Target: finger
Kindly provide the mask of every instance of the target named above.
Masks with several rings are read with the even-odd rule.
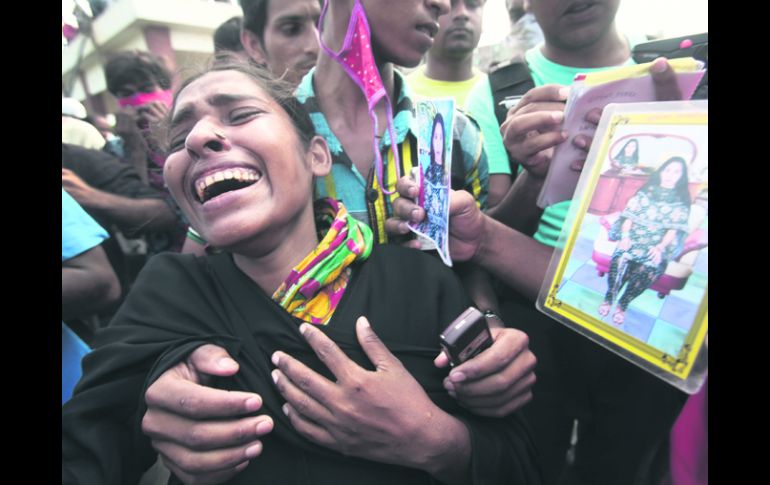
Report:
[[[335,400],[335,384],[290,356],[281,352],[275,352],[273,356],[273,363],[279,368],[272,372],[273,380],[277,388],[284,398],[296,405],[296,407],[304,412],[313,412],[313,418],[328,417],[318,409],[318,402],[327,405]]]
[[[419,194],[419,186],[417,182],[409,176],[403,176],[397,181],[396,185],[396,189],[399,194],[403,197],[411,199],[415,199]]]
[[[528,337],[525,333],[515,329],[508,328],[492,329],[494,340],[491,346],[476,356],[453,369],[449,375],[449,379],[455,383],[477,380],[500,372],[514,362],[516,358],[526,351],[531,354],[528,350]]]
[[[211,344],[207,344],[199,347],[189,355],[188,362],[196,372],[223,377],[233,375],[239,371],[239,364],[233,359],[224,348]]]
[[[582,160],[577,160],[571,163],[570,165],[570,169],[578,172],[582,171],[586,161],[585,159],[580,159]]]
[[[187,449],[173,442],[153,441],[152,445],[168,465],[189,475],[195,476],[232,471],[236,467],[258,456],[262,453],[263,446],[261,441],[257,441],[236,447],[202,452],[191,452]]]
[[[332,421],[333,417],[328,409],[317,400],[307,393],[302,390],[290,379],[279,370],[275,369],[272,373],[272,377],[275,384],[280,393],[293,408],[304,416],[314,421],[327,423]]]
[[[451,389],[457,399],[465,404],[482,407],[500,406],[520,395],[530,392],[536,381],[536,375],[532,367],[529,371],[523,370],[516,370],[513,377],[507,377],[500,375],[494,375],[478,381],[455,384],[445,378],[445,388]]]
[[[533,396],[531,392],[524,395],[519,396],[511,400],[500,406],[480,407],[467,405],[461,402],[460,403],[464,407],[470,410],[476,415],[490,417],[499,418],[504,417],[518,410],[531,401]]]
[[[566,101],[569,95],[570,89],[569,87],[556,84],[548,84],[530,90],[525,94],[517,105],[511,109],[515,112],[524,108],[528,105],[537,102],[562,101]]]
[[[531,131],[537,131],[541,132],[552,131],[560,132],[560,126],[564,118],[563,112],[559,111],[543,111],[541,112],[525,114],[510,118],[501,126],[501,133],[504,143],[509,143],[524,137]]]
[[[666,58],[661,57],[654,61],[650,69],[657,101],[682,100],[682,95],[677,82],[675,74],[668,62]]]
[[[407,234],[410,230],[407,222],[401,219],[395,218],[390,218],[385,221],[384,225],[386,232],[389,236],[395,236]]]
[[[583,134],[579,134],[572,138],[572,144],[576,147],[588,153],[594,137]]]
[[[566,107],[565,102],[534,102],[523,107],[515,113],[512,114],[511,118],[519,117],[525,114],[531,114],[539,112],[564,112]]]
[[[288,402],[281,408],[289,419],[295,430],[308,439],[314,442],[329,448],[334,449],[337,442],[329,432],[329,431],[295,410]]]
[[[191,449],[201,451],[238,446],[254,441],[273,430],[274,424],[272,418],[266,415],[225,421],[192,421],[183,417],[160,410],[154,410],[145,414],[142,421],[142,430],[144,434],[155,440],[169,441],[181,444]],[[176,433],[172,436],[169,432]]]
[[[393,206],[394,214],[398,219],[403,221],[418,222],[422,221],[425,217],[425,211],[415,203],[412,201],[403,197],[400,197],[393,201]]]
[[[526,137],[527,138],[519,142],[509,143],[505,142],[506,149],[513,155],[515,159],[520,160],[526,159],[536,154],[557,146],[567,140],[568,136],[566,132],[557,131],[557,132],[551,131]]]
[[[353,369],[357,369],[360,367],[349,359],[333,341],[320,330],[304,322],[299,329],[305,339],[318,357],[335,376],[338,379],[344,379]]]
[[[356,332],[358,340],[367,356],[374,365],[377,370],[387,370],[401,367],[400,361],[390,352],[371,327],[370,323],[366,317],[362,316],[356,320]]]
[[[164,374],[148,388],[145,394],[145,400],[149,408],[157,407],[181,416],[194,419],[207,418],[218,418],[234,417],[254,412],[262,406],[262,399],[258,394],[236,391],[227,391],[200,385],[190,380],[185,379],[175,374],[171,370]]]
[[[186,485],[210,485],[223,483],[235,476],[247,467],[250,462],[245,462],[231,469],[207,474],[202,474],[197,476],[188,474],[183,471],[170,461],[163,459],[164,465],[178,478]]]
[[[595,125],[599,125],[598,124],[601,118],[603,112],[603,108],[599,107],[591,109],[587,112],[584,118],[586,121]]]
[[[434,360],[434,365],[439,368],[444,368],[448,366],[450,362],[448,356],[443,351],[439,353],[439,354]]]

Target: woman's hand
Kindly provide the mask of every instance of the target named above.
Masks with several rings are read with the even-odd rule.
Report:
[[[662,260],[662,256],[664,249],[659,246],[661,245],[657,245],[650,248],[647,254],[653,264],[657,266]]]
[[[420,385],[378,338],[365,318],[361,316],[355,325],[358,339],[365,353],[376,367],[375,371],[366,370],[348,358],[336,344],[317,328],[304,323],[300,328],[303,335],[321,361],[329,368],[336,378],[336,382],[327,379],[285,353],[279,351],[273,354],[273,363],[279,368],[273,371],[273,378],[279,391],[286,400],[284,411],[297,431],[312,441],[345,454],[371,460],[423,469],[435,475],[440,473],[434,462],[447,452],[445,448],[452,440],[467,441],[467,451],[470,445],[468,432],[461,423],[444,412],[432,402]]]

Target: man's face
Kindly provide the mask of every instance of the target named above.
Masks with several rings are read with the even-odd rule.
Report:
[[[577,50],[590,47],[611,29],[621,0],[531,0],[531,11],[535,16],[543,32],[547,42],[560,49]]]
[[[448,13],[439,17],[440,29],[434,40],[434,44],[429,55],[435,55],[441,58],[462,59],[472,54],[478,43],[481,35],[484,0],[451,0],[451,9]]]
[[[379,62],[391,62],[400,66],[411,67],[418,65],[425,53],[433,46],[434,38],[439,29],[438,18],[449,11],[450,5],[449,0],[436,0],[429,2],[422,0],[363,0],[362,3],[366,11],[368,21],[370,25],[375,59]]]
[[[318,0],[270,0],[267,9],[267,18],[263,39],[259,39],[256,34],[245,30],[242,35],[242,41],[251,58],[258,62],[264,62],[274,75],[296,85],[301,79],[316,63],[319,49],[316,26],[320,13],[320,5]]]

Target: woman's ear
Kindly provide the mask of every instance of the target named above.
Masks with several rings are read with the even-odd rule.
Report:
[[[307,153],[308,159],[310,163],[310,167],[312,172],[315,177],[324,177],[331,171],[332,159],[326,140],[322,137],[317,135],[311,139]]]

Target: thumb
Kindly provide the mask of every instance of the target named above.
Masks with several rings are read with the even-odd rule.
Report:
[[[188,365],[198,374],[205,374],[224,377],[233,375],[239,371],[239,366],[237,362],[233,360],[224,348],[210,344],[206,344],[199,347],[191,353],[187,360]]]
[[[377,370],[385,369],[392,365],[399,362],[386,347],[375,333],[372,328],[366,317],[360,316],[356,323],[356,333],[359,342],[370,361],[374,364]]]
[[[447,355],[446,355],[444,351],[441,351],[438,356],[434,359],[434,365],[438,368],[444,368],[448,366],[449,364],[449,359]]]

